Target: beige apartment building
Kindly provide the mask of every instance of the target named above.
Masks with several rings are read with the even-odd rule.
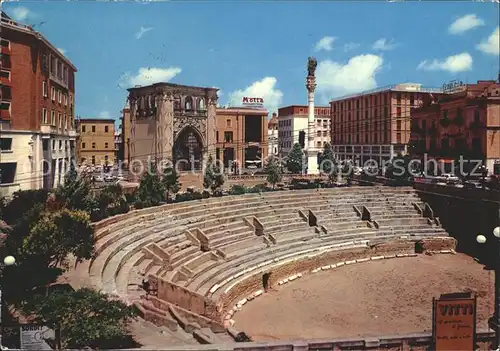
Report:
[[[334,153],[341,160],[349,159],[354,161],[358,161],[362,164],[371,158],[380,164],[391,159],[399,153],[406,153],[410,137],[411,110],[420,106],[424,100],[431,98],[437,98],[443,95],[441,88],[426,88],[414,83],[405,83],[376,89],[338,98],[330,102],[331,111],[331,137]]]
[[[94,165],[113,165],[115,162],[115,136],[114,119],[81,118],[77,120],[77,130],[79,134],[79,138],[77,144],[77,159],[79,164]]]

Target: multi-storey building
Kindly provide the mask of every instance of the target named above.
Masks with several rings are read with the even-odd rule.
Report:
[[[115,138],[114,119],[84,118],[79,118],[76,123],[79,136],[77,146],[78,161],[80,164],[105,165],[113,165],[115,162]]]
[[[217,108],[216,113],[216,158],[222,161],[226,169],[246,168],[253,165],[260,167],[267,157],[268,153],[268,146],[267,141],[268,137],[267,110],[239,107],[237,108]]]
[[[71,62],[42,35],[28,26],[15,22],[2,11],[1,20],[1,56],[0,137],[1,150],[0,155],[0,196],[10,196],[14,191],[43,188],[50,189],[62,183],[64,174],[73,160],[75,153],[76,132],[74,127],[75,75],[76,69]]]
[[[268,125],[268,155],[270,156],[272,155],[277,156],[278,154],[278,120],[277,113],[273,113],[272,118],[269,120]]]
[[[427,153],[427,159],[434,159],[441,162],[445,171],[451,171],[453,161],[459,160],[461,155],[464,161],[472,160],[472,167],[479,161],[483,162],[490,174],[500,174],[500,82],[490,81],[479,81],[475,84],[464,85],[459,91],[425,103],[424,105],[412,111],[410,155],[421,160]]]
[[[334,152],[338,158],[343,160],[348,159],[359,162],[362,164],[371,159],[381,164],[390,160],[398,153],[406,153],[410,134],[410,127],[411,109],[418,106],[424,99],[430,95],[438,96],[442,93],[442,89],[436,88],[424,88],[420,84],[406,83],[376,89],[338,98],[330,102],[332,127],[331,135]]]
[[[280,155],[284,156],[288,154],[295,143],[299,143],[303,149],[307,142],[308,120],[308,105],[292,105],[278,109],[278,128],[279,150]],[[321,151],[322,147],[331,140],[331,134],[330,130],[331,126],[330,112],[330,108],[326,106],[319,106],[314,108],[315,112],[315,134],[314,139],[315,147]]]

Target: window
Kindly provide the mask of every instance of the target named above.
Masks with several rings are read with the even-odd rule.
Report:
[[[47,87],[47,83],[48,82],[44,81],[42,83],[42,95],[43,97],[47,97],[48,96]]]
[[[402,111],[401,107],[397,107],[396,114],[397,117],[401,117],[402,113]]]
[[[401,120],[397,120],[396,123],[397,125],[396,129],[399,131],[401,131]]]
[[[47,110],[46,108],[42,108],[42,124],[46,124],[48,123],[47,116]]]
[[[412,107],[415,103],[415,99],[413,94],[410,94],[410,104]]]
[[[51,125],[55,125],[55,111],[51,111],[51,123],[50,123]]]
[[[86,145],[85,141],[84,143],[83,141],[81,145],[82,149],[85,149]]]
[[[58,91],[58,103],[61,104],[62,102],[62,92],[60,91]]]
[[[224,141],[227,142],[232,142],[233,140],[233,132],[229,131],[230,132],[224,132]]]
[[[96,127],[94,124],[92,127],[92,133],[95,133],[96,131]]]
[[[10,110],[10,103],[8,102],[4,102],[0,103],[0,110]]]
[[[86,126],[84,125],[83,124],[81,128],[82,132],[86,132]]]
[[[216,142],[220,141],[219,140],[219,133],[220,132],[216,131]]]
[[[60,139],[58,142],[59,146],[59,150],[63,149],[62,148],[62,142]]]
[[[64,114],[63,121],[63,125],[64,129],[67,129],[67,116],[68,115]]]
[[[96,147],[96,143],[94,142],[92,142],[92,148],[95,149]]]
[[[477,108],[474,112],[474,123],[478,124],[480,121],[480,112]]]
[[[60,112],[58,115],[58,122],[59,128],[62,128],[62,115]]]
[[[0,54],[1,64],[2,67],[9,69],[11,68],[11,60],[10,55],[4,54]]]
[[[445,109],[442,113],[442,117],[443,119],[447,119],[448,117],[448,111],[446,110]]]
[[[1,98],[5,100],[11,100],[12,98],[11,88],[10,86],[0,85],[1,91]]]
[[[9,48],[10,46],[10,41],[3,39],[1,39],[0,42],[1,47],[4,47]]]
[[[55,150],[55,140],[52,140],[52,150]]]
[[[3,151],[11,151],[12,149],[12,138],[0,138],[0,150]]]
[[[51,100],[54,101],[56,100],[56,92],[55,87],[51,87]]]
[[[105,143],[105,147],[107,150],[108,146],[108,143],[106,141]]]
[[[10,73],[11,72],[2,70],[1,73],[1,78],[4,78],[10,81]]]
[[[401,93],[398,92],[396,96],[397,102],[397,104],[401,104]]]
[[[95,165],[95,156],[92,156],[92,165]]]
[[[105,129],[105,133],[108,133],[109,128],[110,127],[106,126],[103,128]]]
[[[63,98],[64,100],[64,105],[67,106],[68,102],[68,98],[67,94],[64,94]]]
[[[42,54],[41,63],[42,70],[45,72],[48,72],[49,68],[49,65],[48,58],[47,54]]]
[[[396,143],[401,144],[401,133],[397,133],[396,136]]]
[[[227,127],[231,127],[231,119],[227,119],[226,121],[226,125]]]
[[[0,166],[0,174],[2,175],[0,178],[0,183],[3,184],[10,184],[14,183],[17,165],[17,163],[13,162],[9,163],[1,163]]]

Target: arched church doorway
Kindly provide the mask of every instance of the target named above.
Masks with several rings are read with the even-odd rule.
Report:
[[[174,163],[179,171],[185,171],[200,170],[202,169],[203,147],[203,143],[199,134],[193,127],[187,127],[181,131],[176,140],[173,147]]]

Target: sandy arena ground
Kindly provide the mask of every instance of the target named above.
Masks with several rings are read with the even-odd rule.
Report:
[[[477,329],[487,328],[487,320],[493,312],[494,280],[494,272],[485,270],[469,256],[458,254],[452,255],[421,256],[362,263],[307,275],[250,302],[234,315],[235,327],[246,332],[256,341],[283,339],[318,338],[338,338],[362,336],[392,335],[414,333],[432,329],[432,298],[444,293],[471,291],[477,295]]]

